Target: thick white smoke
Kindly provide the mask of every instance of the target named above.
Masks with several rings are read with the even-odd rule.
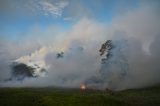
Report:
[[[21,82],[16,81],[2,82],[0,84],[0,86],[54,86],[75,87],[79,87],[80,84],[86,82],[90,87],[94,87],[96,89],[100,89],[109,88],[115,90],[119,90],[133,88],[144,87],[149,86],[160,83],[160,65],[159,67],[160,60],[159,56],[160,50],[159,44],[160,40],[160,20],[160,15],[157,11],[160,9],[155,5],[151,6],[147,4],[142,4],[144,5],[139,8],[128,12],[122,16],[118,16],[114,18],[111,25],[100,24],[94,20],[91,20],[87,18],[84,18],[74,25],[68,32],[63,33],[55,33],[60,37],[54,38],[53,36],[53,42],[49,42],[51,46],[43,46],[39,49],[34,52],[31,52],[31,55],[26,55],[26,53],[19,54],[19,56],[10,56],[7,60],[7,66],[9,61],[16,61],[24,63],[29,65],[30,62],[38,64],[46,69],[47,69],[47,74],[42,77],[32,78],[28,78]],[[108,65],[104,64],[103,66],[101,63],[101,57],[99,54],[99,50],[101,46],[106,40],[112,40],[115,47],[113,55],[109,61]],[[64,52],[62,58],[57,58],[57,53],[61,53],[59,52]],[[46,34],[51,33],[54,28],[49,28]],[[5,73],[9,73],[9,68],[8,71],[3,71],[2,75],[9,76]],[[1,61],[1,69],[4,70],[2,67],[5,61]],[[21,52],[19,47],[16,52]],[[94,80],[89,83],[87,81],[87,80]],[[5,76],[1,77],[1,81],[4,77]],[[12,52],[14,50],[8,49]],[[32,31],[31,35],[35,32]],[[4,49],[4,46],[0,47]],[[24,56],[21,54],[25,54]]]

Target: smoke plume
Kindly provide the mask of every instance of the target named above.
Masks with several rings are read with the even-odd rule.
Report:
[[[42,33],[40,29],[33,29],[26,34],[32,35],[36,35],[34,37],[30,36],[24,40],[19,42],[24,44],[20,45],[17,43],[11,43],[7,40],[0,43],[0,86],[2,87],[6,86],[15,87],[27,86],[36,87],[43,86],[41,87],[49,86],[72,87],[78,87],[82,84],[86,84],[88,87],[96,89],[104,89],[108,88],[114,90],[120,90],[134,88],[138,88],[150,86],[160,83],[160,48],[159,44],[160,40],[160,21],[159,6],[156,2],[151,4],[144,2],[142,2],[140,7],[136,9],[128,11],[122,15],[119,15],[114,18],[113,19],[111,24],[103,24],[87,17],[84,17],[77,22],[74,26],[67,31],[53,31],[55,27],[50,27]],[[41,34],[45,35],[46,40],[44,36],[41,38],[37,35],[41,35]],[[56,37],[50,35],[58,35]],[[42,41],[39,39],[45,39]],[[28,40],[30,43],[28,44]]]

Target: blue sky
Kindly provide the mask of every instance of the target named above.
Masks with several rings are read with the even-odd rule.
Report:
[[[32,79],[22,83],[14,82],[16,83],[9,82],[7,86],[39,86],[58,85],[79,87],[79,85],[99,72],[104,67],[101,65],[101,61],[108,53],[106,50],[106,55],[100,56],[99,54],[99,50],[102,44],[108,40],[112,40],[115,48],[123,48],[121,49],[126,59],[125,63],[127,63],[129,67],[126,76],[123,81],[121,80],[123,71],[122,67],[115,64],[111,64],[113,69],[108,70],[106,65],[104,71],[109,73],[103,81],[103,87],[110,87],[118,89],[126,89],[151,85],[160,81],[159,76],[160,65],[159,67],[160,60],[159,56],[160,52],[160,48],[159,44],[160,40],[160,12],[160,0],[0,0],[0,80],[8,78],[11,71],[11,64],[15,62],[27,64],[28,66],[36,64],[43,69],[46,69],[48,74],[46,76],[36,80]],[[120,62],[122,57],[120,52],[118,51],[113,55],[112,59],[115,58],[115,63]],[[64,51],[64,58],[60,60],[56,58],[56,54]],[[65,83],[61,80],[68,78]],[[112,84],[108,85],[107,81],[112,82]],[[120,43],[116,43],[117,40]],[[40,75],[41,73],[37,70]],[[0,86],[2,85],[0,81]]]
[[[112,19],[118,15],[122,15],[126,13],[128,11],[138,8],[139,1],[137,0],[120,0],[122,1],[116,0],[81,0],[77,1],[71,0],[38,0],[40,1],[34,0],[26,0],[28,1],[23,0],[19,1],[20,0],[2,0],[1,3],[2,6],[0,12],[0,36],[5,38],[10,39],[18,40],[27,35],[20,35],[23,33],[27,32],[31,29],[36,26],[38,26],[43,30],[45,30],[50,26],[54,25],[62,28],[62,30],[66,30],[70,29],[73,25],[83,18],[86,17],[94,20],[101,23],[111,24],[112,23]]]

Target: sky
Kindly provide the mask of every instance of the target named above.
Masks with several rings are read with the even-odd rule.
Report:
[[[57,0],[32,0],[26,1],[20,0],[1,0],[1,16],[0,20],[1,24],[1,31],[5,34],[0,36],[6,35],[7,38],[12,40],[16,40],[20,38],[20,39],[27,36],[28,35],[21,35],[21,33],[25,33],[32,28],[37,26],[41,28],[42,30],[46,30],[49,26],[57,26],[61,27],[65,30],[66,30],[72,27],[73,25],[84,17],[92,19],[101,23],[103,23],[110,24],[115,16],[136,8],[138,8],[138,1],[134,0],[133,1],[123,0],[120,3],[116,0],[102,0],[98,1],[98,0],[93,2],[92,0],[81,0],[77,1],[71,0],[63,0],[65,1]]]
[[[160,83],[160,69],[159,65],[160,59],[158,55],[160,52],[160,48],[158,45],[160,41],[160,12],[160,4],[159,0],[0,0],[0,87],[7,87],[5,86],[15,87],[32,86],[30,87],[49,86],[78,87],[83,83],[92,88],[99,89],[109,88],[115,90],[120,90],[124,89],[145,87]],[[112,40],[114,47],[111,51],[106,51],[106,55],[102,56],[99,55],[99,50],[102,44],[108,40]],[[34,71],[33,75],[29,76],[26,73],[22,75],[15,75],[16,65],[18,66],[19,63],[23,66],[22,71],[28,71],[28,67],[32,67]],[[106,63],[102,64],[101,62],[109,52],[113,53],[112,54],[111,58],[107,58]],[[43,68],[46,72],[42,72]]]

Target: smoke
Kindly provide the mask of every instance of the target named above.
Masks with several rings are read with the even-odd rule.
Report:
[[[15,78],[17,79],[15,80],[22,80],[26,77],[35,77],[34,74],[34,68],[30,67],[25,64],[20,63],[22,64],[17,64],[15,63],[12,67],[12,71],[13,69],[12,73],[12,77],[9,79],[11,80]]]
[[[83,83],[87,84],[87,86],[92,88],[99,89],[103,89],[108,88],[114,90],[120,90],[132,88],[138,88],[150,86],[160,83],[160,55],[159,57],[160,51],[159,43],[160,41],[160,20],[159,22],[160,17],[158,5],[153,3],[151,7],[148,3],[142,3],[140,7],[136,9],[128,11],[123,15],[116,16],[112,21],[111,25],[102,24],[96,21],[87,18],[83,18],[78,22],[68,31],[63,33],[60,31],[55,35],[60,35],[56,38],[49,35],[50,41],[46,43],[42,42],[40,49],[36,42],[31,40],[31,44],[33,44],[35,51],[33,51],[33,46],[29,50],[29,54],[27,51],[23,50],[21,46],[15,50],[11,49],[17,47],[17,45],[10,48],[6,46],[1,44],[1,53],[0,58],[1,60],[0,65],[1,73],[0,77],[1,81],[0,86],[32,86],[30,87],[39,86],[52,86],[75,87],[79,87]],[[36,70],[34,73],[37,72],[38,77],[33,78],[35,74],[31,73],[32,78],[28,76],[28,65],[33,67],[33,63],[37,65],[41,68],[38,70],[44,69],[46,70],[45,74],[41,75],[41,71]],[[9,73],[15,71],[14,67],[10,68],[8,67],[14,62],[22,63],[25,67],[26,71],[22,73],[18,71],[18,77],[17,74]],[[111,40],[110,46],[114,48],[108,49],[108,51],[100,56],[99,50],[101,49],[101,45],[105,43],[107,40]],[[21,78],[24,80],[20,82],[15,80],[4,82],[3,79],[10,78],[13,74],[17,78]],[[50,27],[46,32],[41,34],[47,34],[51,35],[55,27]],[[29,32],[31,36],[38,30]],[[37,39],[42,39],[37,36],[36,35]],[[2,50],[4,51],[7,53],[2,53]],[[11,56],[10,52],[14,52]],[[51,44],[48,46],[49,42]]]

